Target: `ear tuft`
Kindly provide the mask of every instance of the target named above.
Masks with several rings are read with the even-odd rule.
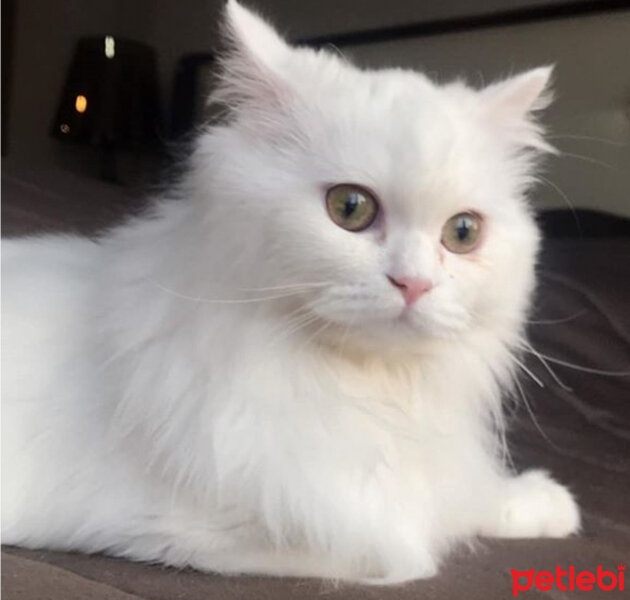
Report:
[[[546,108],[553,101],[553,95],[549,89],[549,85],[554,66],[543,66],[523,73],[497,83],[492,84],[480,92],[485,113],[506,130],[518,136],[517,140],[521,145],[533,147],[543,151],[554,152],[553,148],[543,139],[541,127],[536,123],[532,113]]]
[[[236,0],[228,0],[224,14],[224,26],[228,41],[232,45],[232,49],[249,55],[267,66],[271,66],[275,60],[280,59],[288,50],[288,46],[271,26],[261,17],[252,11],[246,8]]]
[[[547,90],[553,69],[553,65],[536,68],[498,83],[493,84],[486,88],[483,93],[494,108],[504,113],[511,113],[513,117],[522,118],[531,112],[545,108],[551,103],[552,97]]]
[[[211,99],[223,103],[233,110],[243,105],[253,106],[260,105],[272,106],[286,97],[288,87],[282,72],[291,53],[291,48],[263,18],[246,8],[236,0],[228,0],[223,15],[223,33],[225,41],[225,49],[220,61],[221,69],[218,87]]]

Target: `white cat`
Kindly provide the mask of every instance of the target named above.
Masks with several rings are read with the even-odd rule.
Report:
[[[95,240],[50,236],[3,242],[3,542],[28,547],[97,552],[217,572],[312,576],[384,583],[432,576],[449,546],[478,534],[505,537],[569,535],[579,529],[579,512],[571,494],[542,471],[513,475],[505,464],[500,398],[514,378],[532,289],[538,236],[526,198],[538,154],[549,150],[531,113],[544,105],[550,69],[540,68],[477,91],[457,82],[440,87],[419,73],[401,70],[361,71],[329,52],[290,47],[259,17],[229,0],[225,25],[229,42],[218,98],[229,106],[229,120],[200,134],[188,176],[172,198],[158,201],[153,211]]]

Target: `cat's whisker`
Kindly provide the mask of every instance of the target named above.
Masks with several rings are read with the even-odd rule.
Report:
[[[327,329],[333,325],[332,321],[327,321],[307,338],[301,345],[301,349],[306,348],[316,337],[322,333]]]
[[[283,315],[281,321],[282,326],[287,325],[298,320],[306,314],[310,314],[309,306],[305,305],[299,305],[299,306],[287,314]]]
[[[328,328],[334,324],[332,321],[326,320],[322,326],[318,329],[310,336],[306,340],[302,345],[302,348],[306,347],[314,338],[322,333]],[[344,302],[344,300],[340,299],[331,301],[325,300],[320,300],[320,304],[322,304],[330,306],[334,306]],[[322,319],[322,316],[317,318]],[[312,311],[312,304],[311,309]]]
[[[545,387],[543,382],[522,362],[513,355],[511,355],[511,359],[540,387],[543,388]]]
[[[597,311],[599,315],[607,321],[609,325],[624,342],[630,344],[630,337],[621,321],[610,311],[603,306],[597,295],[590,290],[588,286],[580,284],[554,272],[539,270],[540,276],[577,292],[583,296]]]
[[[319,305],[331,304],[327,299],[319,299],[304,306],[300,307],[289,314],[289,319],[283,323],[285,327],[279,331],[277,335],[269,342],[269,347],[271,347],[281,340],[286,339],[323,318],[313,312]]]
[[[583,161],[603,168],[607,170],[614,171],[619,170],[614,166],[594,158],[573,153],[561,151],[560,156],[563,157],[568,157],[578,159]]]
[[[282,323],[283,326],[275,329],[273,333],[278,333],[278,336],[274,335],[270,341],[270,345],[272,345],[278,341],[287,337],[304,326],[307,326],[311,320],[315,321],[318,317],[304,307],[300,307],[300,309],[295,316]]]
[[[578,318],[584,314],[588,312],[587,309],[583,309],[569,316],[557,319],[528,320],[525,320],[526,323],[534,325],[552,325],[564,323],[572,321]]]
[[[285,330],[278,336],[272,339],[268,347],[270,347],[281,341],[293,336],[323,319],[318,315],[310,313],[305,316],[293,326]],[[326,322],[325,325],[333,324],[329,322]]]
[[[620,148],[628,146],[624,142],[591,136],[582,135],[564,134],[557,134],[555,135],[547,135],[546,138],[550,140],[557,139],[566,139],[588,141],[598,142],[604,144],[606,144]]]
[[[301,304],[287,314],[283,314],[279,320],[280,327],[276,327],[273,331],[277,331],[281,330],[287,326],[297,322],[307,314],[311,314],[310,308],[311,304],[317,304],[316,302],[309,304]]]
[[[272,345],[280,340],[285,339],[304,328],[317,321],[320,317],[306,310],[305,312],[294,319],[284,328],[280,331],[278,336],[274,337],[271,341],[270,345]]]
[[[178,298],[202,304],[249,304],[286,298],[306,293],[311,289],[298,289],[282,294],[275,294],[263,297],[255,298],[238,298],[216,299],[211,299],[200,296],[190,296],[169,288],[157,282],[147,278],[147,280],[163,292],[170,294]]]
[[[530,343],[525,340],[522,340],[523,344],[528,348],[524,350],[529,352],[537,358],[542,364],[549,373],[554,380],[560,387],[566,391],[571,392],[573,391],[571,387],[565,384],[551,367],[545,359]]]
[[[495,425],[495,434],[498,438],[499,454],[501,462],[513,470],[515,470],[515,466],[509,449],[507,438],[505,422],[505,418],[501,409],[497,411],[493,411],[493,418]]]
[[[299,283],[283,285],[273,286],[254,288],[237,288],[236,287],[237,291],[254,292],[260,292],[275,291],[297,289],[314,289],[331,285],[334,282],[316,282],[314,283]]]
[[[340,58],[344,60],[348,60],[347,58],[337,45],[333,43],[327,43],[325,47],[330,50],[337,54]]]
[[[537,354],[541,357],[551,362],[582,372],[614,377],[626,377],[630,376],[630,370],[626,371],[615,371],[603,370],[576,364],[541,353],[537,351]],[[526,352],[534,353],[530,349],[523,347],[520,348]]]
[[[528,413],[535,427],[544,439],[553,447],[557,449],[560,449],[549,437],[543,429],[535,415],[535,414],[527,398],[524,390],[518,379],[515,379],[514,382],[519,392],[519,394]]]
[[[545,183],[555,191],[564,201],[567,205],[571,212],[577,228],[578,232],[581,237],[583,236],[581,225],[574,205],[569,199],[566,193],[558,186],[550,180],[543,176],[544,175],[539,174],[538,177],[541,181]]]

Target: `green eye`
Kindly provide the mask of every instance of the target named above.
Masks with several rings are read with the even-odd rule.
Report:
[[[451,252],[459,254],[463,254],[473,251],[479,244],[481,240],[482,224],[483,223],[481,217],[471,212],[462,212],[450,218],[445,224],[442,230],[442,244]]]
[[[373,195],[366,190],[358,186],[347,184],[340,184],[329,189],[326,198],[326,203],[329,216],[335,224],[349,231],[356,232],[366,229],[373,223],[378,213],[379,206]]]

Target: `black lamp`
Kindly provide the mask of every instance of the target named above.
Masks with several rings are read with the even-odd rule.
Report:
[[[90,145],[100,148],[102,157],[101,168],[103,178],[117,181],[116,154],[119,150],[128,149],[137,151],[151,147],[155,148],[159,140],[159,105],[155,55],[153,50],[145,44],[108,35],[80,39],[77,45],[52,128],[52,136],[64,141]]]

